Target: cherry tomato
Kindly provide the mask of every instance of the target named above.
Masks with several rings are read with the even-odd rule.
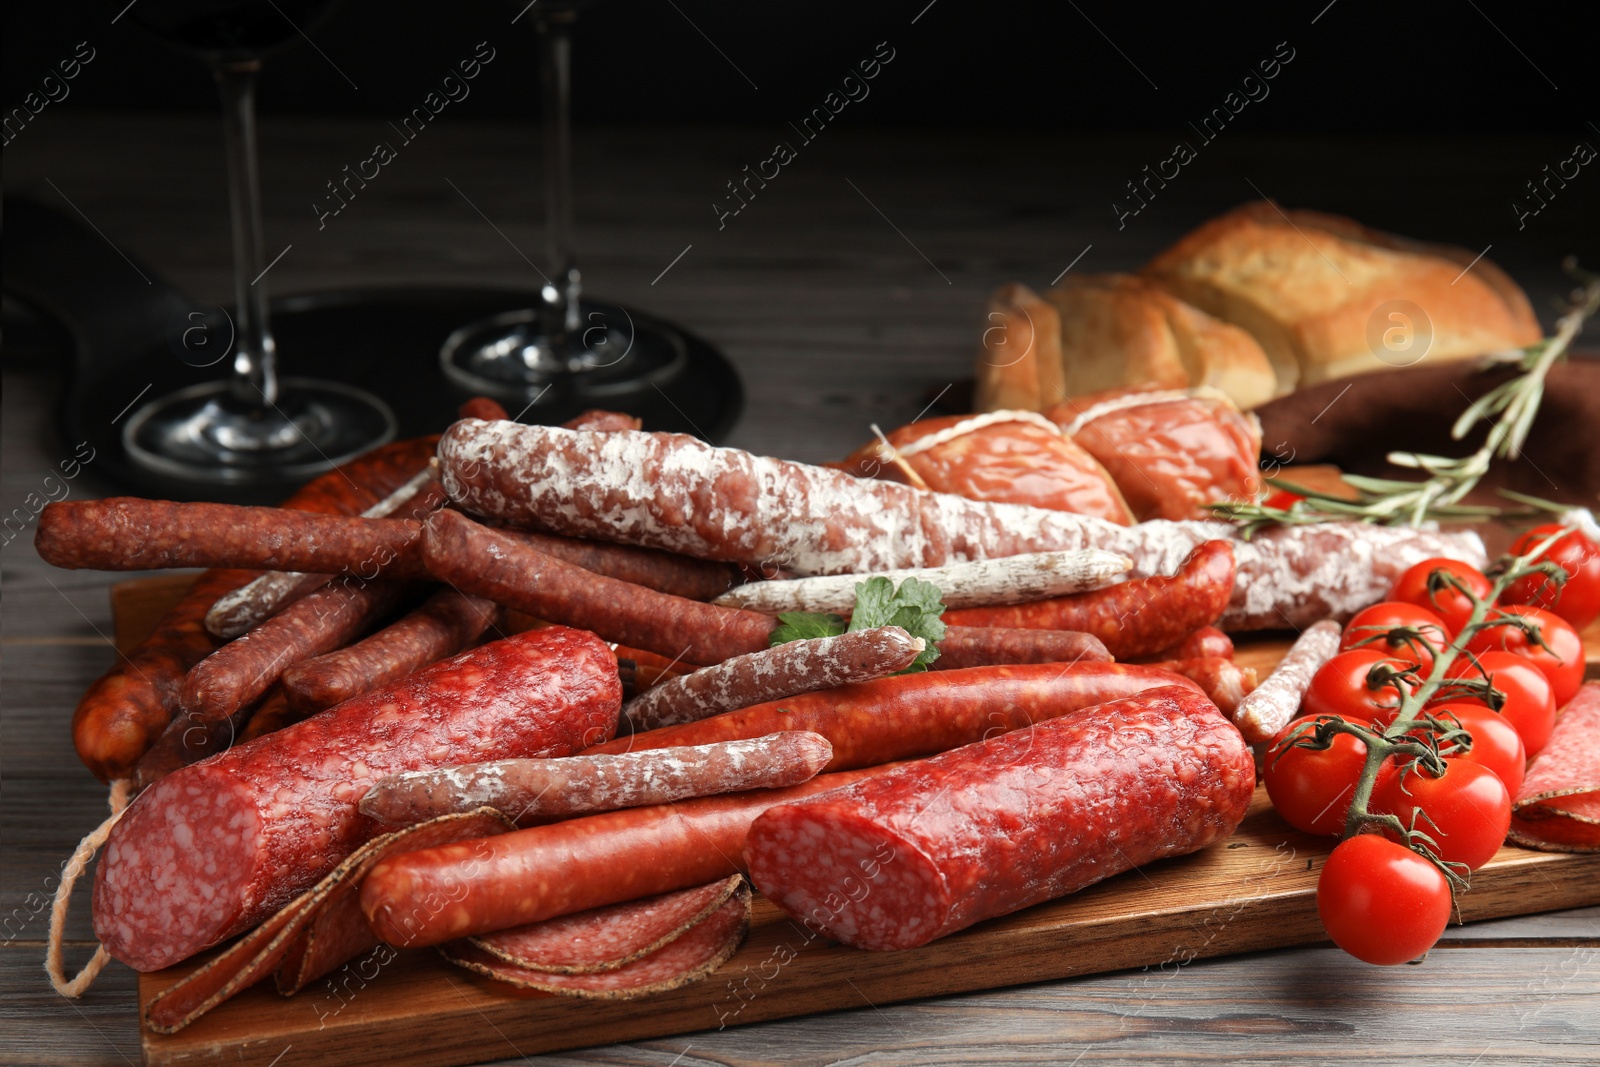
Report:
[[[1364,609],[1351,619],[1345,628],[1340,647],[1342,651],[1357,647],[1381,651],[1387,655],[1408,660],[1419,665],[1421,676],[1425,678],[1432,668],[1434,656],[1427,648],[1419,644],[1392,641],[1384,635],[1386,631],[1406,626],[1421,631],[1423,639],[1437,649],[1447,644],[1449,639],[1442,621],[1438,615],[1429,609],[1403,601],[1386,601]]]
[[[1348,807],[1367,754],[1367,746],[1358,738],[1345,734],[1335,735],[1329,748],[1320,751],[1287,744],[1289,736],[1302,724],[1315,722],[1315,716],[1306,716],[1290,722],[1276,735],[1265,756],[1263,778],[1269,796],[1278,813],[1292,826],[1304,832],[1337,836],[1343,832]]]
[[[1445,587],[1432,597],[1428,588],[1428,577],[1434,570],[1443,569],[1456,576],[1480,598],[1486,598],[1493,589],[1489,579],[1476,569],[1465,563],[1445,558],[1432,558],[1421,562],[1406,570],[1390,590],[1387,600],[1408,602],[1430,609],[1440,617],[1453,635],[1465,624],[1472,611],[1472,602],[1453,588]]]
[[[1543,609],[1512,604],[1501,609],[1504,613],[1521,616],[1538,626],[1547,650],[1531,643],[1527,635],[1517,627],[1502,625],[1482,630],[1466,644],[1470,652],[1504,651],[1513,653],[1536,666],[1550,682],[1558,709],[1566,704],[1582,684],[1586,665],[1582,641],[1577,632],[1567,621]]]
[[[1499,713],[1521,736],[1527,756],[1536,755],[1548,741],[1555,723],[1556,707],[1553,689],[1542,671],[1526,660],[1512,653],[1493,651],[1476,654],[1474,658],[1463,656],[1454,661],[1447,672],[1449,676],[1475,680],[1487,677],[1493,687],[1506,696]],[[1452,697],[1449,702],[1488,706],[1486,702],[1474,697]]]
[[[1318,881],[1317,904],[1322,924],[1333,941],[1348,953],[1370,964],[1399,965],[1421,956],[1438,941],[1450,919],[1452,908],[1451,888],[1441,871],[1428,859],[1377,834],[1362,834],[1339,843],[1327,860]]]
[[[1288,510],[1294,504],[1307,498],[1302,495],[1285,490],[1276,490],[1264,499],[1263,506],[1277,509]]]
[[[1429,707],[1428,712],[1447,723],[1453,718],[1471,737],[1471,750],[1448,754],[1449,760],[1474,763],[1486,767],[1500,778],[1510,795],[1515,797],[1522,784],[1526,766],[1525,746],[1513,724],[1501,715],[1478,703],[1454,702]]]
[[[1336,715],[1353,722],[1366,723],[1386,715],[1391,722],[1402,698],[1397,685],[1409,691],[1417,687],[1401,679],[1395,684],[1384,684],[1374,688],[1368,681],[1372,668],[1381,664],[1394,669],[1401,669],[1411,666],[1410,661],[1394,658],[1375,648],[1361,648],[1339,653],[1322,666],[1313,677],[1303,702],[1303,713],[1309,715]]]
[[[1437,842],[1439,858],[1449,862],[1461,862],[1474,871],[1490,860],[1503,843],[1510,826],[1512,798],[1505,784],[1493,771],[1483,765],[1446,758],[1444,774],[1435,778],[1422,768],[1404,769],[1377,782],[1372,792],[1371,811],[1396,815],[1404,825],[1425,832]],[[1418,808],[1424,813],[1413,824],[1413,817]]]
[[[1530,576],[1519,580],[1506,589],[1501,598],[1503,604],[1526,604],[1550,610],[1580,630],[1600,616],[1600,547],[1575,530],[1570,530],[1546,550],[1542,559],[1559,565],[1567,574],[1566,583],[1558,585],[1541,575]],[[1558,524],[1545,524],[1528,531],[1513,543],[1509,553],[1519,557],[1564,528]]]

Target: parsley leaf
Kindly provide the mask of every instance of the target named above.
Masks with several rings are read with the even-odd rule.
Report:
[[[787,612],[778,614],[780,625],[771,632],[769,643],[773,646],[793,641],[835,636],[846,633],[846,623],[842,616],[830,613]]]
[[[945,636],[946,628],[940,617],[945,609],[941,592],[934,584],[908,577],[897,590],[888,578],[877,576],[856,584],[856,603],[847,629],[843,617],[833,614],[792,612],[779,614],[780,625],[771,633],[770,642],[773,646],[791,641],[830,636],[888,625],[898,626],[926,642],[927,647],[902,673],[913,673],[925,670],[938,656],[937,643]]]

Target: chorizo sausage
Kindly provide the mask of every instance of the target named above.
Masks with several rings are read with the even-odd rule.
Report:
[[[1223,713],[1231,718],[1236,714],[1241,701],[1257,687],[1257,673],[1254,668],[1241,666],[1230,659],[1219,657],[1199,657],[1165,661],[1152,665],[1194,681]]]
[[[933,670],[947,670],[995,665],[1090,662],[1110,662],[1113,658],[1101,641],[1091,634],[1071,631],[997,627],[948,626],[943,639],[938,642],[939,656],[930,664]]]
[[[598,574],[690,600],[711,601],[739,582],[740,572],[733,566],[652,549],[590,541],[522,530],[502,531],[539,551]]]
[[[1194,631],[1175,644],[1148,656],[1134,657],[1133,662],[1158,662],[1168,660],[1207,658],[1234,658],[1236,648],[1231,638],[1216,626],[1205,626]]]

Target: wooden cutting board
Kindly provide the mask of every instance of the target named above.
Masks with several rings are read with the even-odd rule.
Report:
[[[576,1000],[516,990],[452,967],[430,950],[388,951],[352,962],[294,997],[281,998],[267,981],[235,997],[176,1035],[142,1034],[144,1062],[153,1065],[207,1063],[272,1065],[291,1048],[298,1062],[334,1062],[344,1067],[437,1067],[719,1028],[767,1020],[1131,968],[1148,968],[1152,987],[1194,959],[1324,941],[1314,904],[1315,880],[1334,842],[1298,833],[1281,821],[1259,789],[1248,818],[1231,838],[1197,854],[1152,864],[1059,900],[980,925],[913,951],[875,954],[825,942],[758,897],[750,935],[738,953],[708,980],[643,1000],[618,1002]],[[1461,918],[1468,922],[1600,903],[1600,857],[1535,852],[1508,846],[1473,876],[1472,889],[1461,897]],[[185,575],[122,582],[111,591],[118,647],[138,641],[190,584]],[[1283,654],[1287,639],[1267,636],[1240,646],[1239,661],[1266,670]],[[210,957],[139,977],[139,998],[144,1003]],[[1600,628],[1585,633],[1591,676],[1600,662]]]

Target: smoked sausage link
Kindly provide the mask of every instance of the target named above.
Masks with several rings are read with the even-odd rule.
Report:
[[[507,530],[510,535],[540,551],[598,574],[690,600],[711,601],[741,582],[740,571],[734,566],[658,550],[543,534],[524,530]]]
[[[1053,899],[1148,862],[1195,851],[1229,835],[1241,822],[1255,790],[1251,752],[1235,728],[1207,700],[1184,688],[1166,688],[1148,692],[922,760],[823,796],[772,807],[756,819],[747,838],[744,857],[755,885],[786,912],[834,940],[865,949],[892,950],[919,946],[978,922]]]
[[[378,779],[388,774],[493,758],[567,755],[614,730],[621,702],[613,653],[593,634],[552,626],[482,646],[296,724],[172,773],[140,795],[111,833],[96,876],[93,910],[95,932],[112,956],[143,972],[166,967],[264,920],[380,831],[380,824],[358,812],[357,802]]]
[[[1018,628],[949,626],[944,637],[938,644],[939,656],[931,665],[934,670],[946,670],[981,666],[1013,664],[1096,662],[1110,662],[1113,658],[1101,641],[1091,634],[1069,631]]]
[[[988,626],[1079,631],[1095,635],[1118,660],[1154,653],[1177,643],[1191,632],[1216,622],[1228,605],[1233,589],[1235,570],[1231,543],[1215,539],[1197,546],[1174,575],[1130,580],[1100,590],[1021,605],[948,611],[942,618],[949,626]]]
[[[1111,663],[1085,662],[983,667],[902,675],[794,696],[684,724],[632,734],[587,751],[586,755],[699,745],[790,730],[809,730],[828,738],[835,752],[826,770],[837,771],[933,754],[1157,687],[1181,685],[1203,696],[1197,684],[1156,667]]]

